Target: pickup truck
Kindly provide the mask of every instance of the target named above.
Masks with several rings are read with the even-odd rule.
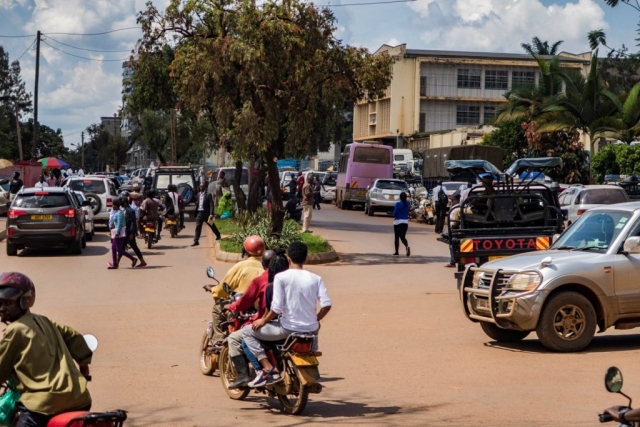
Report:
[[[637,279],[640,274],[640,201],[599,207],[588,210],[558,238],[549,250],[527,253],[486,263],[481,266],[469,265],[464,272],[460,292],[464,313],[470,321],[479,322],[486,335],[499,342],[511,342],[521,340],[534,330],[543,346],[555,351],[564,352],[579,351],[588,346],[597,330],[602,333],[609,328],[628,329],[640,326],[640,286]]]
[[[458,268],[456,275],[459,289],[463,273],[467,264],[481,265],[485,262],[520,253],[548,249],[554,235],[560,233],[564,226],[563,214],[559,206],[558,197],[559,184],[555,183],[548,185],[542,181],[513,179],[521,172],[537,168],[561,166],[561,158],[544,158],[542,159],[519,159],[504,174],[489,162],[476,160],[445,162],[447,168],[452,174],[459,173],[462,168],[472,172],[480,179],[485,179],[484,184],[473,187],[460,206],[460,219],[458,228],[449,223],[447,240]]]

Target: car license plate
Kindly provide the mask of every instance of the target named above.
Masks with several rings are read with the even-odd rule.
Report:
[[[31,220],[37,221],[48,220],[49,220],[53,219],[53,215],[31,215]]]
[[[489,256],[488,259],[490,261],[496,260],[508,257],[506,256],[502,255],[504,256]]]
[[[151,228],[145,228],[145,230],[146,232],[151,233],[155,232],[155,230]]]
[[[167,220],[167,225],[176,225],[176,221],[171,220]]]
[[[489,303],[487,299],[476,299],[476,308],[481,309],[489,309]]]
[[[388,198],[389,196],[389,200],[395,200],[395,195],[389,195]]]
[[[314,356],[310,355],[306,355],[292,354],[291,357],[292,360],[296,366],[316,366],[319,364],[317,358]]]

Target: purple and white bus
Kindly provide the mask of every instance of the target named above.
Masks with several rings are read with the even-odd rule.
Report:
[[[378,178],[393,178],[393,148],[389,146],[365,143],[353,143],[346,145],[340,159],[336,188],[335,205],[345,210],[355,204],[365,204],[367,188]]]

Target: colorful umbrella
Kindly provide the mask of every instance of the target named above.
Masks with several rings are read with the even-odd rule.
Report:
[[[0,159],[0,169],[13,166],[13,164],[11,161],[4,159]]]
[[[46,157],[48,158],[39,159],[38,162],[42,163],[43,168],[49,168],[47,169],[58,168],[65,168],[65,169],[69,167],[69,164],[59,159],[51,157]]]

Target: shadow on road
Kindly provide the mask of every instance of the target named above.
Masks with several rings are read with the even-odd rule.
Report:
[[[579,353],[591,353],[614,352],[640,350],[640,334],[632,334],[628,335],[617,335],[601,336],[595,337],[588,347]],[[529,353],[554,353],[542,345],[540,341],[536,339],[530,339],[515,343],[500,343],[493,341],[485,343],[486,348],[487,347],[514,352]]]
[[[152,247],[154,248],[152,249],[165,250],[182,249],[188,247],[187,245],[177,246],[160,245],[156,245]]]
[[[403,255],[395,257],[390,254],[368,253],[338,253],[341,261],[327,266],[341,266],[345,264],[359,266],[390,264],[416,264],[439,263],[445,263],[449,261],[449,257],[441,256],[413,256],[407,257]]]
[[[21,251],[19,255],[21,257],[29,257],[33,256],[42,257],[73,257],[96,256],[103,256],[111,251],[110,249],[102,246],[88,246],[82,250],[82,255],[71,255],[69,249],[61,247],[59,248],[27,248]]]
[[[354,232],[358,232],[381,233],[388,234],[393,237],[393,223],[381,225],[368,223],[363,219],[363,223],[336,222],[332,221],[312,220],[310,228],[319,227],[335,230]]]

